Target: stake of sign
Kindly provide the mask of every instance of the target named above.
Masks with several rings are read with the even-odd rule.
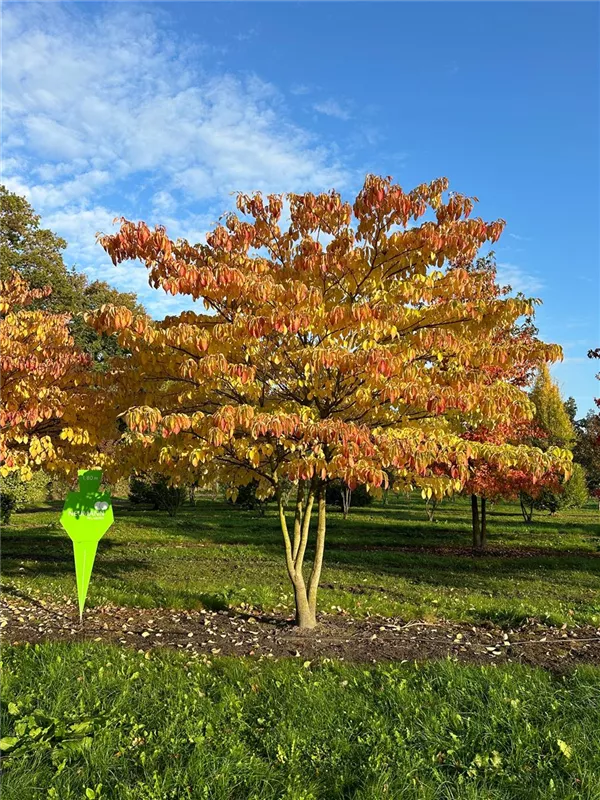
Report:
[[[73,542],[79,609],[81,622],[98,543],[114,521],[111,499],[109,491],[99,492],[102,476],[102,470],[78,470],[79,492],[68,492],[60,519],[61,524]]]

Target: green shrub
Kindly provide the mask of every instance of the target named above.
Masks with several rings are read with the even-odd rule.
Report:
[[[128,499],[135,504],[154,504],[154,499],[152,483],[148,478],[139,476],[131,476],[129,483],[129,488]]]
[[[246,485],[238,487],[238,493],[235,502],[235,504],[245,510],[258,510],[263,516],[265,512],[268,500],[259,499],[256,495],[256,491],[258,487],[258,481],[253,481]]]
[[[18,472],[13,472],[3,478],[0,493],[0,519],[3,524],[9,524],[12,513],[28,505],[45,502],[48,498],[48,488],[50,480],[48,474],[39,469],[29,481],[23,481]]]
[[[584,507],[589,498],[589,494],[587,486],[585,470],[580,464],[574,462],[572,476],[563,484],[561,492],[555,492],[545,489],[534,502],[534,507],[538,509],[547,510],[551,513],[555,513],[563,509]]]
[[[61,501],[65,499],[68,492],[76,489],[76,481],[72,478],[67,480],[64,476],[57,474],[53,474],[49,476],[48,491],[48,495],[47,499],[55,501]]]
[[[175,516],[178,510],[185,500],[187,495],[187,490],[185,486],[171,486],[166,477],[158,474],[151,475],[144,475],[132,476],[130,480],[129,499],[132,503],[147,503],[152,504],[154,510],[164,510],[171,516]]]
[[[245,510],[258,511],[262,517],[265,514],[268,504],[275,501],[274,494],[264,499],[258,498],[256,493],[258,488],[259,482],[255,480],[248,484],[237,487],[237,496],[234,504]],[[279,486],[283,496],[284,504],[287,505],[292,492],[295,488],[293,483],[285,478],[281,478]],[[229,500],[230,503],[234,501]]]

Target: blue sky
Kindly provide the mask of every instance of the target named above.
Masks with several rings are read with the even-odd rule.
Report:
[[[350,199],[368,172],[392,176],[405,188],[446,175],[455,190],[480,197],[477,213],[487,219],[502,217],[509,223],[496,249],[502,281],[544,301],[536,317],[543,338],[562,344],[566,360],[553,369],[566,395],[575,395],[582,416],[598,393],[597,364],[586,358],[587,349],[600,345],[599,316],[599,90],[598,3],[570,2],[283,3],[5,3],[3,7],[3,183],[28,197],[46,224],[69,240],[67,261],[125,290],[134,290],[157,318],[185,307],[185,301],[148,289],[143,266],[113,267],[95,242],[95,232],[112,230],[112,218],[122,215],[166,224],[169,234],[200,242],[213,221],[233,204],[229,193],[238,190],[299,191],[337,188]]]

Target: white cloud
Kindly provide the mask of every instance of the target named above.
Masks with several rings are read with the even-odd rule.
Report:
[[[171,36],[169,11],[153,5],[92,4],[83,11],[79,4],[12,4],[3,10],[3,107],[4,151],[8,188],[27,196],[45,224],[70,241],[68,255],[94,277],[106,272],[107,257],[95,243],[95,233],[118,215],[166,222],[181,235],[193,230],[192,242],[203,236],[208,209],[212,219],[232,205],[231,191],[300,191],[342,188],[354,179],[328,146],[290,120],[280,91],[253,75],[210,74],[211,59],[205,60],[206,46],[192,39]],[[135,270],[111,270],[109,280],[124,290],[138,285],[145,303],[163,307],[179,299],[155,300]],[[330,113],[345,114],[344,108],[326,105]]]
[[[296,95],[304,95],[309,94],[311,90],[309,86],[302,84],[293,84],[290,89],[291,94]]]
[[[335,100],[333,99],[330,99],[313,105],[313,109],[319,113],[328,116],[334,117],[343,120],[348,120],[351,116],[348,110]]]
[[[543,282],[536,276],[526,272],[521,266],[506,262],[497,263],[497,282],[501,285],[510,285],[515,292],[522,292],[526,295],[537,291],[543,288]]]
[[[531,238],[529,237],[524,236],[509,232],[508,236],[516,240],[521,241],[531,241]]]
[[[251,28],[239,33],[234,36],[235,39],[240,42],[251,40],[257,36],[257,29]]]
[[[79,211],[72,207],[48,215],[43,221],[46,226],[61,233],[69,243],[67,250],[67,260],[80,266],[85,265],[87,274],[93,279],[106,281],[120,290],[126,292],[134,292],[142,299],[149,313],[157,318],[178,313],[184,309],[197,306],[190,298],[183,296],[172,296],[160,290],[154,290],[149,287],[146,267],[139,262],[126,262],[116,267],[110,261],[96,240],[97,233],[112,233],[118,228],[112,221],[119,215],[115,212],[99,205],[89,209]],[[174,238],[181,237],[186,238],[193,243],[203,241],[208,225],[201,231],[197,230],[198,220],[191,219],[184,223],[167,218],[161,218]]]
[[[20,135],[29,149],[51,162],[72,162],[74,170],[115,165],[120,178],[148,170],[181,184],[187,171],[200,170],[210,178],[201,180],[201,194],[222,194],[232,189],[285,188],[301,189],[312,184],[328,184],[342,180],[345,172],[312,137],[286,119],[280,95],[273,86],[252,76],[241,79],[227,74],[209,77],[193,68],[183,47],[180,54],[171,53],[166,35],[163,39],[149,24],[150,14],[134,15],[120,8],[96,13],[83,28],[76,13],[42,13],[42,20],[22,6],[4,13],[16,18],[4,40],[5,81],[4,90],[5,117],[11,131]],[[22,16],[34,27],[26,33],[17,26]],[[198,188],[198,180],[190,178],[190,186]]]
[[[152,210],[155,215],[164,215],[173,213],[176,208],[176,202],[172,194],[165,190],[161,190],[154,195],[152,199]]]

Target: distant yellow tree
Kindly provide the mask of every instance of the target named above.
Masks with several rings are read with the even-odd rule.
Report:
[[[571,449],[576,439],[575,431],[556,382],[552,379],[547,364],[540,364],[530,396],[535,408],[534,422],[543,433],[545,438],[535,439],[535,444],[545,450],[551,446],[556,446]]]
[[[533,425],[537,430],[537,434],[529,442],[545,451],[552,447],[559,447],[571,451],[576,443],[577,436],[576,432],[557,383],[552,377],[546,364],[541,364],[538,369],[530,397],[535,407]],[[520,497],[523,516],[528,523],[532,520],[534,508],[544,509],[553,513],[563,508],[583,506],[588,498],[585,472],[581,464],[575,463],[572,468],[572,472],[566,480],[557,480],[551,481],[533,496],[531,492],[522,492]]]
[[[115,264],[137,258],[148,266],[151,286],[204,301],[210,315],[188,311],[155,323],[124,308],[106,307],[88,317],[98,332],[115,333],[130,357],[115,360],[110,371],[99,379],[112,394],[106,411],[121,416],[127,426],[112,467],[116,471],[159,469],[177,482],[241,486],[257,480],[259,497],[276,496],[287,568],[294,589],[297,623],[304,628],[316,625],[317,591],[326,546],[326,484],[340,478],[350,489],[362,484],[375,493],[387,485],[387,470],[395,473],[394,489],[418,488],[427,498],[459,491],[468,480],[470,459],[479,456],[499,465],[518,465],[535,474],[570,461],[563,451],[467,441],[461,436],[466,424],[508,424],[531,418],[532,406],[525,391],[503,379],[503,368],[526,358],[533,365],[560,357],[560,347],[499,335],[533,310],[533,301],[489,293],[490,274],[469,268],[482,244],[498,239],[504,223],[469,218],[474,200],[457,194],[443,198],[449,184],[444,178],[406,193],[389,179],[369,176],[352,206],[336,193],[238,196],[237,209],[208,235],[206,246],[168,239],[164,228],[122,220],[119,232],[99,239]],[[288,520],[281,486],[285,478],[297,485],[292,522]],[[308,549],[312,550],[312,569],[306,577],[302,566]],[[310,536],[312,508],[317,507],[316,538]],[[410,227],[430,210],[435,219]],[[280,227],[285,201],[290,224]]]

